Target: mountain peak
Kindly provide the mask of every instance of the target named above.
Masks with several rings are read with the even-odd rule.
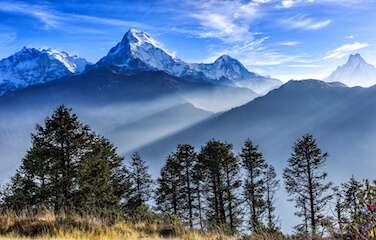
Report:
[[[142,45],[143,44],[150,44],[154,46],[155,47],[161,48],[159,43],[154,39],[147,33],[139,29],[135,28],[130,28],[125,34],[122,40],[122,42],[125,42],[131,44],[131,45],[134,44],[138,46]]]
[[[236,60],[230,56],[226,54],[223,54],[225,55],[220,55],[222,56],[218,57],[216,61],[221,60],[227,61],[232,60]]]
[[[359,53],[349,55],[347,62],[343,65],[338,67],[330,76],[325,79],[326,81],[335,82],[340,82],[344,83],[349,86],[357,86],[368,87],[376,84],[376,68],[372,65],[367,63]]]
[[[359,53],[355,53],[357,54],[352,54],[350,55],[346,64],[351,64],[351,65],[355,64],[359,65],[357,64],[367,64],[365,60],[363,58]]]
[[[53,80],[66,76],[83,72],[88,62],[84,59],[77,56],[72,56],[65,52],[62,52],[48,48],[46,49],[40,49],[29,47],[23,47],[21,50],[10,56],[1,60],[0,61],[0,95],[7,91]]]
[[[221,64],[232,64],[243,65],[236,59],[231,57],[231,56],[225,54],[223,55],[222,55],[216,59],[214,63]]]
[[[127,31],[122,39],[117,45],[112,48],[106,56],[99,60],[96,66],[108,66],[112,65],[131,70],[140,70],[144,71],[155,70],[160,70],[174,76],[192,79],[200,79],[225,85],[237,86],[242,80],[241,87],[256,88],[262,92],[264,92],[281,85],[280,81],[263,77],[257,74],[248,71],[244,65],[240,63],[237,59],[233,58],[228,55],[223,55],[219,57],[212,63],[203,64],[201,63],[195,63],[189,64],[173,56],[163,49],[160,44],[147,33],[136,28],[132,28]]]

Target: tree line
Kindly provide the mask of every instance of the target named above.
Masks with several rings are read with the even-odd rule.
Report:
[[[59,106],[50,117],[46,118],[43,126],[37,125],[36,132],[32,134],[32,145],[25,155],[18,170],[1,192],[1,210],[22,211],[26,209],[32,211],[47,208],[57,212],[68,212],[96,214],[110,214],[119,213],[127,219],[142,220],[152,213],[175,218],[188,227],[198,229],[218,229],[230,234],[237,234],[244,231],[259,232],[279,232],[280,225],[275,205],[276,191],[281,185],[273,166],[266,161],[258,147],[250,139],[246,139],[239,154],[235,154],[232,145],[218,140],[210,140],[198,150],[188,144],[179,144],[176,150],[168,155],[156,181],[153,181],[146,163],[138,153],[133,153],[127,164],[107,138],[98,135],[87,126],[80,122],[76,114],[64,106]],[[376,200],[375,186],[367,181],[362,184],[352,177],[348,182],[336,187],[328,180],[328,175],[324,170],[328,154],[321,151],[312,135],[307,134],[298,139],[295,143],[283,174],[284,186],[295,206],[295,215],[301,219],[301,223],[295,227],[297,235],[313,238],[328,230],[338,234],[353,234],[357,231],[361,234],[362,228],[357,228],[363,223],[370,222],[375,212],[371,209]],[[327,214],[332,202],[334,215]]]

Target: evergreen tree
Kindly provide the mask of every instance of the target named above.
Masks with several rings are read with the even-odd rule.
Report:
[[[98,137],[93,140],[90,153],[89,151],[79,163],[78,168],[79,175],[78,182],[80,189],[77,196],[77,202],[80,203],[81,209],[87,208],[84,211],[90,211],[114,209],[117,207],[120,201],[122,194],[117,191],[121,187],[115,179],[122,171],[122,158],[116,153],[116,149],[106,138]]]
[[[362,186],[363,185],[352,176],[347,183],[342,184],[343,193],[344,201],[345,208],[348,210],[349,217],[349,221],[356,221],[360,211],[358,198],[357,197],[357,193],[358,191]]]
[[[246,175],[244,182],[244,194],[245,200],[249,208],[250,214],[250,229],[253,231],[258,231],[262,229],[262,218],[264,213],[266,209],[266,202],[264,198],[265,193],[265,189],[264,174],[267,168],[267,164],[257,146],[254,146],[251,140],[247,139],[244,144],[240,156],[242,158],[242,162]]]
[[[307,216],[306,211],[307,211],[309,218],[312,237],[316,236],[318,227],[322,218],[321,214],[331,196],[327,192],[331,185],[332,184],[326,181],[327,175],[322,169],[325,163],[328,154],[321,151],[318,147],[314,138],[312,135],[305,135],[295,143],[290,159],[288,161],[288,167],[285,169],[284,174],[286,189],[288,193],[295,197],[296,204],[301,207],[299,210],[301,215]]]
[[[309,235],[309,222],[308,205],[307,200],[304,195],[301,194],[297,196],[295,200],[295,208],[297,208],[299,210],[295,212],[295,215],[300,218],[302,218],[303,222],[302,223],[297,225],[294,227],[297,232],[305,238]]]
[[[148,171],[148,167],[145,161],[141,159],[140,155],[137,152],[132,154],[130,162],[130,166],[129,170],[130,178],[132,184],[132,188],[130,192],[126,196],[127,200],[127,204],[125,205],[127,213],[135,213],[139,208],[147,206],[147,203],[150,199],[152,195],[152,184],[153,182],[151,176]]]
[[[274,205],[275,193],[277,190],[279,183],[279,182],[276,178],[277,176],[275,170],[273,166],[269,165],[266,171],[265,176],[265,188],[266,194],[265,198],[266,202],[267,222],[267,227],[269,231],[274,231],[278,229],[277,224],[277,218],[275,214],[275,207]]]
[[[92,140],[92,136],[89,132],[89,127],[79,122],[77,115],[72,113],[71,110],[63,106],[59,106],[55,111],[51,118],[47,118],[45,122],[45,127],[37,126],[37,134],[33,136],[38,144],[31,147],[39,148],[38,154],[34,155],[35,161],[47,159],[49,168],[48,170],[50,179],[48,189],[51,194],[55,211],[73,209],[75,202],[75,197],[78,187],[77,178],[79,174],[77,170],[77,166],[82,156],[86,154]]]
[[[225,186],[224,187],[225,193],[226,211],[229,220],[228,224],[232,234],[236,233],[238,228],[241,224],[242,218],[241,200],[238,195],[242,183],[240,173],[240,165],[239,158],[235,157],[232,153],[229,153],[228,156],[223,159],[224,160],[222,164],[224,175]]]
[[[203,171],[202,167],[199,161],[194,165],[193,170],[192,181],[194,193],[194,198],[195,213],[195,217],[198,218],[198,223],[201,230],[204,226],[203,219]]]
[[[343,194],[340,188],[338,187],[334,187],[333,190],[335,198],[335,212],[336,220],[338,227],[338,232],[341,234],[343,234],[343,227],[344,219],[345,205],[343,199]]]
[[[202,148],[198,157],[201,167],[202,165],[203,189],[205,190],[206,198],[206,216],[208,221],[211,226],[221,227],[225,230],[228,230],[234,234],[237,230],[237,226],[240,222],[239,205],[239,200],[236,193],[239,187],[240,187],[239,176],[240,171],[238,162],[232,151],[232,145],[224,143],[219,141],[211,140]]]
[[[182,220],[187,219],[188,224],[192,229],[193,225],[194,216],[193,216],[195,208],[194,203],[194,187],[192,182],[192,178],[194,173],[194,167],[197,163],[196,152],[195,154],[194,147],[188,144],[180,144],[177,148],[175,155],[177,162],[178,166],[176,167],[178,172],[180,169],[179,177],[182,181],[181,182],[181,186],[179,195],[184,199],[180,207],[183,215]]]
[[[59,106],[52,115],[45,120],[44,126],[37,125],[36,129],[36,133],[32,135],[32,147],[27,153],[21,164],[21,168],[24,177],[29,179],[34,184],[33,193],[34,196],[31,203],[27,203],[29,206],[37,204],[41,205],[52,206],[57,211],[62,210],[73,209],[77,192],[78,186],[77,178],[79,174],[77,170],[77,165],[81,158],[88,150],[92,136],[89,132],[89,127],[79,122],[77,116],[64,106]]]
[[[21,170],[17,170],[17,173],[10,179],[10,183],[5,186],[3,192],[2,190],[1,199],[2,209],[10,209],[14,211],[19,212],[31,206],[36,206],[36,200],[33,194],[36,188],[36,186],[30,177],[23,172],[21,168]]]
[[[181,175],[181,171],[180,166],[175,154],[170,154],[167,159],[165,164],[161,170],[161,174],[157,181],[156,198],[156,202],[157,208],[160,212],[174,215],[180,218],[182,217],[181,210],[180,208],[184,200],[181,195],[182,182]]]
[[[49,118],[45,119],[44,126],[37,126],[36,133],[32,135],[32,146],[27,152],[16,175],[12,179],[7,189],[3,204],[14,210],[21,210],[25,208],[51,207],[56,211],[86,211],[90,209],[96,209],[100,211],[104,208],[113,207],[119,203],[121,186],[116,185],[121,182],[116,177],[122,169],[121,164],[122,159],[116,154],[116,150],[106,139],[97,136],[90,131],[89,127],[81,123],[71,109],[60,105]]]

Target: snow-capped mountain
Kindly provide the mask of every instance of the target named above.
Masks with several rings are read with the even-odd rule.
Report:
[[[146,33],[136,29],[130,29],[124,36],[122,40],[114,47],[111,49],[107,55],[98,61],[97,66],[101,66],[114,65],[133,70],[161,70],[175,76],[178,76],[188,68],[188,65],[181,60],[171,57],[166,51],[161,48],[160,44]]]
[[[4,94],[7,91],[53,80],[63,77],[83,72],[88,62],[83,58],[76,56],[72,56],[65,52],[61,52],[51,49],[43,49],[27,48],[25,47],[7,58],[0,60],[0,95]]]
[[[248,71],[244,65],[237,60],[227,55],[223,55],[218,58],[212,63],[206,64],[191,64],[193,70],[199,73],[201,73],[207,78],[213,81],[222,81],[226,84],[233,85],[239,87],[245,87],[251,89],[259,94],[264,94],[273,89],[278,87],[282,85],[281,81],[271,78],[265,77],[255,73]]]
[[[354,54],[349,56],[347,63],[341,66],[337,67],[337,69],[328,77],[324,80],[332,82],[339,81],[349,86],[357,86],[368,87],[376,84],[376,69],[373,65],[369,64],[364,60],[360,54]]]
[[[278,80],[269,78],[250,72],[237,60],[226,55],[220,57],[212,63],[207,64],[199,63],[187,63],[177,58],[173,57],[164,50],[159,43],[148,34],[142,31],[135,29],[130,29],[119,43],[109,51],[110,52],[95,65],[102,66],[114,65],[133,70],[162,70],[172,75],[185,78],[204,79],[213,82],[233,86],[239,86],[249,88],[260,94],[266,93],[266,92],[283,84]]]

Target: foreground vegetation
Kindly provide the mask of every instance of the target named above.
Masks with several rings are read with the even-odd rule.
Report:
[[[43,126],[38,125],[32,137],[32,146],[26,153],[17,172],[0,192],[1,235],[19,237],[29,236],[48,237],[115,239],[119,237],[128,239],[146,237],[156,239],[168,236],[180,239],[229,239],[251,234],[254,239],[277,239],[281,237],[279,220],[274,203],[275,193],[281,184],[273,167],[250,139],[246,139],[239,154],[234,153],[232,145],[218,140],[210,140],[199,150],[188,144],[179,144],[175,151],[168,155],[157,181],[152,180],[146,162],[135,152],[128,161],[124,161],[110,141],[98,135],[87,126],[80,122],[71,109],[60,105],[50,117],[46,118]],[[301,239],[318,239],[328,236],[335,238],[368,239],[376,235],[376,183],[365,180],[361,182],[353,177],[347,182],[335,187],[328,179],[328,174],[324,169],[329,154],[321,151],[314,137],[308,133],[297,140],[283,173],[284,186],[295,206],[295,215],[301,219],[292,238]]]
[[[194,240],[238,240],[242,238],[238,236],[229,236],[218,231],[204,232],[185,228],[179,224],[162,222],[132,222],[119,219],[113,220],[105,220],[94,217],[73,215],[56,215],[49,211],[36,214],[24,213],[20,214],[10,213],[3,213],[0,217],[0,239],[18,240],[25,239],[58,239],[65,240],[69,239],[88,240],[134,240],[138,239],[151,240],[175,239]],[[283,239],[281,235],[264,234],[246,238],[250,240]]]

